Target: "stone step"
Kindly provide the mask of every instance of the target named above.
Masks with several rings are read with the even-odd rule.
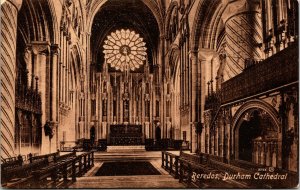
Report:
[[[138,160],[161,159],[161,152],[157,151],[149,152],[143,151],[145,152],[128,152],[124,153],[116,152],[95,152],[94,157],[95,161],[110,161],[129,160]]]
[[[96,162],[97,161],[112,161],[129,160],[149,160],[153,159],[158,160],[156,159],[161,159],[161,153],[157,152],[147,152],[141,153],[129,152],[127,153],[109,153],[95,154],[94,158]]]
[[[143,145],[135,145],[133,146],[107,146],[107,152],[110,153],[119,153],[134,152],[145,152],[146,150],[145,151],[145,146]]]

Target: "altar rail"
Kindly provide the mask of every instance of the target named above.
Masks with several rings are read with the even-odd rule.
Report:
[[[104,151],[107,149],[107,139],[98,139],[98,141],[93,142],[92,143],[90,139],[86,139],[82,138],[75,141],[61,141],[60,144],[60,149],[63,151],[74,151],[72,150],[81,151],[89,151],[93,150]]]
[[[70,183],[76,181],[76,177],[81,176],[89,170],[94,164],[94,152],[86,152],[81,154],[74,151],[63,155],[56,153],[34,157],[31,156],[30,163],[26,164],[20,159],[18,164],[12,163],[5,163],[1,164],[1,183],[2,187],[7,188],[67,188]]]
[[[165,139],[156,140],[154,139],[145,139],[145,146],[146,150],[151,150],[149,151],[156,150],[183,150],[188,149],[189,145],[189,142],[187,141],[184,142],[183,140]]]

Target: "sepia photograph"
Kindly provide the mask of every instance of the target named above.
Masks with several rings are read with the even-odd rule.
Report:
[[[298,0],[1,0],[0,70],[0,121],[1,189],[250,189],[286,189],[299,188],[299,7]]]

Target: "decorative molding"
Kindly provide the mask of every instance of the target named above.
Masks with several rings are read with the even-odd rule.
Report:
[[[32,47],[32,51],[35,55],[44,53],[47,54],[50,52],[50,43],[46,41],[34,41],[31,43]]]
[[[278,129],[280,129],[280,123],[278,119],[279,119],[279,115],[278,113],[273,106],[264,101],[256,99],[255,100],[251,100],[245,103],[238,109],[233,117],[232,122],[232,130],[235,130],[240,119],[243,114],[248,110],[252,108],[259,108],[267,112],[271,117],[276,125]],[[281,130],[277,130],[279,131]]]

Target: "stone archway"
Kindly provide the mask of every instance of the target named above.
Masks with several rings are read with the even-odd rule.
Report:
[[[272,106],[265,102],[260,100],[253,100],[248,102],[241,106],[235,115],[233,119],[232,127],[232,140],[234,152],[234,159],[238,160],[242,160],[262,165],[277,167],[281,167],[281,133],[280,126],[277,115],[278,116],[277,112]]]

